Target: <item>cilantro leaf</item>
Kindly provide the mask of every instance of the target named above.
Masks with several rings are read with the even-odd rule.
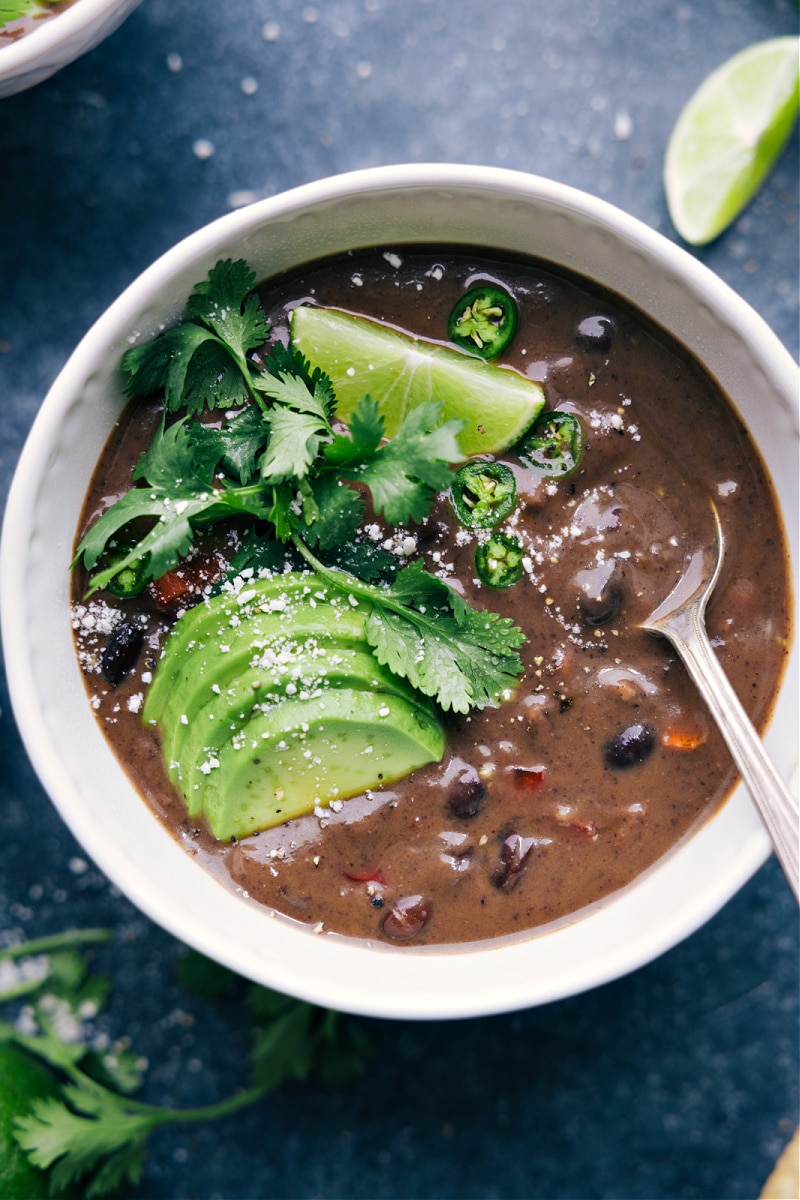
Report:
[[[321,1082],[324,1086],[339,1087],[353,1083],[363,1075],[374,1052],[374,1046],[363,1025],[334,1010],[321,1010],[317,1033],[318,1043],[318,1053],[317,1072]]]
[[[443,579],[426,571],[421,558],[404,567],[397,575],[391,590],[392,599],[404,605],[410,606],[425,614],[446,616],[455,613],[460,618],[464,611],[471,611],[465,600]]]
[[[332,475],[323,475],[311,482],[311,490],[316,506],[314,520],[306,525],[307,539],[312,546],[318,545],[325,550],[349,543],[357,537],[364,513],[364,501],[357,492]]]
[[[80,1061],[80,1068],[93,1081],[124,1095],[131,1095],[140,1089],[143,1081],[143,1059],[128,1048],[123,1041],[103,1050],[90,1049]]]
[[[253,386],[257,391],[296,411],[310,413],[329,420],[333,416],[336,401],[331,382],[327,375],[318,368],[313,368],[298,350],[278,342],[272,348],[271,355],[266,359],[264,371],[253,379]]]
[[[281,542],[287,542],[294,534],[298,525],[297,501],[292,489],[287,485],[272,486],[271,493],[271,501],[265,509],[265,516],[273,525],[276,539]]]
[[[271,1018],[268,1024],[257,1030],[255,1042],[251,1055],[256,1081],[264,1086],[272,1088],[287,1082],[304,1082],[309,1078],[315,1063],[315,1043],[312,1034],[313,1007],[307,1003],[290,1003]]]
[[[300,480],[307,476],[316,460],[323,440],[329,435],[330,427],[326,418],[307,412],[299,412],[287,407],[276,407],[268,411],[264,418],[270,429],[269,441],[259,468],[262,479],[268,483],[284,482],[291,479]]]
[[[347,438],[340,436],[324,451],[325,460],[336,465],[341,476],[364,483],[369,487],[376,512],[392,523],[401,524],[409,520],[421,521],[428,513],[436,493],[449,487],[452,476],[449,464],[463,458],[456,437],[464,422],[456,419],[439,424],[443,405],[434,401],[423,402],[409,413],[395,436],[385,444],[377,446],[383,421],[373,400],[366,396],[358,406],[351,426],[352,448],[348,455]]]
[[[208,448],[194,443],[183,419],[157,433],[149,449],[140,459],[134,472],[134,479],[146,481],[148,486],[133,488],[122,496],[94,523],[77,548],[76,560],[82,558],[89,571],[96,565],[110,539],[133,521],[150,517],[153,525],[125,556],[92,577],[90,593],[102,588],[121,570],[148,557],[148,576],[157,579],[189,553],[194,541],[192,522],[201,516],[241,513],[259,516],[267,515],[260,489],[212,488],[214,452],[209,454]]]
[[[256,1080],[266,1087],[273,1088],[289,1082],[304,1082],[315,1074],[325,1083],[334,1085],[352,1081],[363,1073],[372,1052],[371,1042],[360,1027],[343,1015],[296,1000],[267,988],[255,986],[249,992],[248,1005],[254,1025],[255,1039],[251,1055]]]
[[[370,609],[364,632],[380,663],[404,678],[425,695],[433,697],[443,709],[463,713],[497,703],[503,691],[514,686],[524,667],[517,651],[526,638],[520,628],[494,612],[475,610],[445,582],[426,572],[420,560],[400,571],[391,587],[381,587],[359,581],[351,575],[327,567],[295,536],[295,546],[309,565],[335,587],[365,602]]]
[[[130,395],[151,395],[163,388],[167,412],[199,413],[203,408],[239,407],[251,397],[249,366],[246,353],[265,342],[269,328],[257,297],[249,294],[256,278],[244,262],[226,260],[216,264],[204,282],[197,285],[187,304],[189,319],[161,333],[143,345],[130,347],[122,357],[122,368],[129,375],[125,391]]]
[[[374,582],[394,574],[397,566],[397,559],[379,544],[367,537],[359,536],[360,528],[364,515],[364,500],[361,494],[331,473],[310,480],[309,489],[314,504],[304,504],[304,523],[295,531],[302,534],[308,546],[316,547],[324,562],[352,574],[365,581]]]
[[[388,582],[395,577],[398,567],[398,559],[380,545],[363,539],[354,542],[343,543],[332,548],[324,558],[326,563],[369,583]]]
[[[211,595],[216,594],[223,589],[225,584],[248,569],[255,573],[263,569],[272,572],[279,572],[287,568],[291,569],[297,564],[290,561],[294,556],[286,545],[258,532],[256,528],[250,528],[246,533],[231,561],[226,575],[212,586]]]
[[[15,1137],[33,1164],[43,1170],[53,1167],[52,1182],[57,1190],[63,1191],[100,1165],[103,1174],[86,1191],[87,1196],[104,1195],[126,1182],[134,1184],[139,1180],[144,1159],[144,1149],[147,1136],[160,1121],[156,1115],[133,1114],[125,1109],[123,1100],[111,1092],[88,1085],[66,1085],[63,1089],[64,1100],[48,1098],[35,1101],[29,1114],[18,1118],[15,1123]]]
[[[183,410],[189,415],[199,413],[204,409],[224,409],[237,408],[248,402],[250,393],[245,376],[238,364],[232,361],[226,346],[208,337],[198,348],[191,360],[191,365],[186,374],[180,396],[167,395],[167,410],[174,413]]]
[[[337,434],[323,452],[326,466],[343,469],[357,466],[369,460],[378,448],[384,436],[385,420],[376,402],[369,396],[365,396],[358,404],[350,420],[347,434]]]
[[[497,703],[503,691],[514,686],[522,669],[522,663],[515,651],[525,638],[510,620],[493,613],[469,609],[468,619],[441,616],[421,618],[410,609],[406,615],[385,606],[376,605],[367,621],[365,634],[379,661],[395,673],[406,677],[411,684],[426,695],[434,697],[443,709],[463,713]]]
[[[256,474],[257,459],[264,450],[268,432],[261,412],[257,406],[251,405],[244,409],[218,430],[195,421],[189,436],[191,444],[201,450],[208,461],[213,461],[214,465],[244,485],[248,484]]]
[[[187,304],[187,311],[190,317],[206,326],[232,351],[243,366],[247,352],[262,346],[269,332],[269,327],[257,296],[251,294],[256,282],[256,276],[243,260],[229,260],[218,261],[208,274],[207,280],[197,285]]]
[[[67,1004],[74,1015],[93,987],[83,958],[74,952],[77,945],[108,940],[106,930],[74,931],[0,950],[0,961],[23,959],[41,964],[34,1017],[42,1032],[24,1035],[16,1025],[0,1021],[0,1043],[12,1043],[55,1070],[45,1093],[24,1094],[24,1110],[8,1113],[14,1139],[34,1169],[48,1172],[51,1192],[101,1198],[117,1194],[127,1184],[135,1185],[141,1179],[148,1137],[154,1130],[171,1124],[211,1120],[231,1114],[259,1100],[270,1089],[316,1076],[324,1083],[340,1085],[357,1077],[365,1068],[372,1048],[365,1034],[351,1019],[256,985],[249,985],[247,998],[254,1041],[251,1058],[254,1084],[215,1103],[200,1108],[176,1109],[140,1102],[125,1094],[139,1086],[141,1076],[131,1051],[123,1049],[124,1062],[110,1067],[91,1046],[91,1032],[75,1021],[63,1035],[64,1024],[52,1002],[56,997]],[[194,977],[203,980],[223,972],[225,985],[233,987],[242,980],[196,954],[192,964]],[[0,1000],[7,1003],[17,992],[13,987]],[[94,1073],[104,1064],[106,1073]]]
[[[153,487],[175,490],[185,486],[196,486],[207,490],[212,486],[214,471],[214,454],[200,442],[195,442],[191,432],[192,428],[185,419],[181,419],[168,426],[162,423],[149,447],[140,457],[133,471],[133,481],[143,480]]]
[[[165,407],[168,412],[177,412],[184,408],[190,415],[199,412],[206,406],[210,408],[239,406],[247,401],[250,393],[241,370],[226,348],[213,333],[199,326],[186,323],[163,332],[151,342],[130,348],[123,357],[122,366],[129,376],[125,392],[130,395],[150,395],[162,389],[165,395]]]
[[[267,361],[266,370],[252,380],[257,392],[271,400],[272,404],[263,410],[263,418],[270,432],[267,448],[260,464],[260,473],[265,482],[278,483],[288,480],[305,480],[315,465],[323,443],[333,437],[329,419],[335,402],[329,379],[319,370],[312,371],[302,355],[278,343]]]

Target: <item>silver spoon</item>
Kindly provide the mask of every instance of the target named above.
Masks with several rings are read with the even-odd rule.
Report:
[[[717,511],[712,501],[716,529],[712,548],[699,549],[690,558],[688,568],[672,591],[641,626],[644,630],[665,636],[676,649],[711,713],[771,837],[775,852],[796,898],[800,901],[800,869],[798,865],[798,847],[800,840],[800,810],[768,756],[758,734],[744,710],[710,643],[704,622],[706,605],[718,579],[724,555],[724,539]]]

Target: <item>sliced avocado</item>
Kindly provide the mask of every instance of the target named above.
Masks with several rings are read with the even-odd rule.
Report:
[[[234,593],[225,591],[202,601],[184,613],[175,624],[167,637],[153,682],[149,690],[145,707],[145,720],[158,720],[163,707],[173,690],[173,681],[177,676],[185,654],[207,645],[220,646],[239,627],[242,617],[254,611],[260,604],[267,611],[277,611],[278,615],[290,607],[298,595],[311,594],[317,577],[311,573],[288,573],[284,575],[251,581]]]
[[[337,799],[344,799],[403,777],[424,764],[440,760],[445,750],[445,735],[432,709],[396,696],[343,688],[309,701],[288,701],[251,719],[237,740],[227,742],[218,755],[218,765],[209,770],[203,801],[205,816],[215,837],[220,840],[246,836],[310,812]]]
[[[158,722],[176,687],[180,690],[183,682],[195,678],[196,660],[190,664],[186,656],[207,647],[214,656],[239,643],[242,636],[248,636],[241,625],[257,617],[272,616],[270,637],[283,627],[291,631],[296,611],[325,611],[326,632],[332,623],[338,625],[353,617],[354,611],[344,595],[331,591],[315,573],[289,573],[279,576],[255,580],[243,587],[237,595],[222,593],[190,609],[176,624],[168,637],[144,706],[143,717],[146,722]]]
[[[208,777],[199,767],[217,757],[224,743],[236,737],[254,717],[296,696],[300,699],[315,698],[336,689],[347,688],[401,696],[414,705],[420,702],[419,696],[407,681],[381,666],[367,644],[318,639],[312,650],[304,650],[302,641],[294,655],[284,654],[270,666],[249,667],[238,677],[232,679],[204,704],[164,726],[163,752],[170,780],[184,792],[189,815],[196,816],[202,810],[204,785]]]
[[[319,603],[313,608],[291,604],[284,613],[257,613],[227,630],[222,638],[191,647],[181,654],[172,676],[171,692],[163,703],[157,721],[165,729],[185,716],[189,721],[197,710],[213,698],[215,688],[226,689],[235,678],[246,673],[262,661],[266,667],[271,657],[284,651],[296,656],[298,643],[304,642],[311,646],[315,640],[367,645],[364,633],[367,616],[365,611]],[[151,720],[150,709],[145,705],[144,720]],[[163,659],[158,668],[159,674],[166,664]]]

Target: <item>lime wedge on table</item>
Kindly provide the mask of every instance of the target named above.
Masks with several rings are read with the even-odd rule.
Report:
[[[364,395],[372,396],[384,417],[386,437],[394,437],[408,412],[419,404],[432,399],[443,404],[443,420],[459,418],[467,422],[458,440],[464,454],[496,453],[514,444],[539,415],[545,401],[541,387],[515,371],[492,364],[455,350],[409,336],[371,320],[333,309],[303,305],[294,310],[291,319],[291,340],[313,366],[321,368],[331,379],[337,399],[337,415],[347,421]]]
[[[719,235],[737,216],[756,193],[784,147],[797,116],[800,97],[800,38],[782,37],[751,45],[722,64],[702,83],[681,112],[670,139],[664,163],[664,181],[671,218],[680,235],[691,244],[702,245]]]

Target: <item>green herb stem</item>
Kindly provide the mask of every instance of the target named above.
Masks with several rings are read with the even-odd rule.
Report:
[[[62,949],[75,947],[81,945],[109,943],[113,937],[113,930],[96,928],[92,929],[68,931],[13,945],[0,950],[0,961],[14,960],[48,954]]]
[[[199,1122],[224,1117],[251,1105],[261,1099],[269,1091],[273,1089],[271,1084],[255,1085],[237,1092],[222,1100],[204,1107],[181,1109],[166,1109],[157,1105],[151,1105],[125,1098],[124,1107],[144,1116],[148,1114],[157,1119],[158,1124]]]
[[[5,1003],[10,1002],[31,994],[39,990],[47,980],[47,975],[41,978],[31,979],[15,985],[8,989],[0,992],[0,1003]],[[2,1033],[0,1031],[0,1040],[3,1040]]]
[[[413,620],[415,624],[429,628],[432,633],[437,634],[437,623],[415,609],[400,601],[393,599],[390,590],[377,588],[338,568],[325,566],[315,556],[302,539],[293,534],[292,541],[295,547],[309,565],[339,591],[352,594],[357,597],[385,608],[404,618]]]

